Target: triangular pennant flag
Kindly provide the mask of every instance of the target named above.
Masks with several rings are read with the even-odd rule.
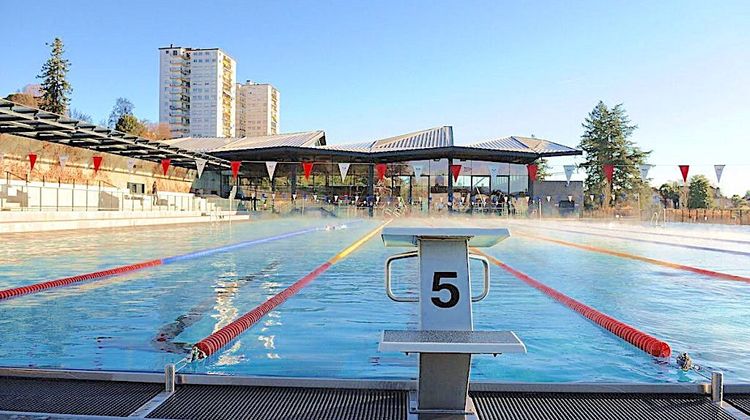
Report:
[[[272,161],[266,161],[265,163],[270,180],[273,180],[277,163],[278,162]]]
[[[423,165],[419,164],[417,165],[413,165],[414,175],[417,179],[418,181],[421,176],[423,171]]]
[[[343,182],[344,182],[348,172],[350,165],[350,163],[338,163],[339,168],[342,181]]]
[[[241,162],[239,161],[231,161],[230,164],[233,179],[236,179],[238,175],[241,164]]]
[[[564,165],[564,170],[566,178],[567,184],[568,185],[570,185],[571,178],[573,173],[574,173],[576,166],[574,165]]]
[[[387,169],[387,165],[383,163],[380,163],[375,165],[376,173],[377,171],[377,176],[378,180],[383,180],[386,174]]]
[[[32,153],[28,155],[30,164],[30,172],[34,170],[33,169],[35,165],[37,159],[37,155]]]
[[[537,180],[538,165],[536,164],[531,164],[527,165],[527,171],[529,179],[533,182]]]
[[[603,170],[606,178],[611,185],[612,181],[614,172],[614,165],[612,164],[604,164],[603,166]]]
[[[450,170],[453,176],[454,183],[457,180],[460,174],[462,167],[462,165],[450,165]]]
[[[489,170],[491,178],[493,179],[497,176],[500,175],[500,165],[496,164],[490,164],[489,166]]]
[[[64,170],[69,157],[68,155],[60,155],[59,157],[59,161],[60,167]]]
[[[93,156],[93,168],[95,173],[97,173],[101,166],[102,160],[102,156]]]
[[[128,171],[132,173],[134,169],[135,165],[135,159],[133,158],[129,158],[128,157],[127,162]]]
[[[196,163],[197,175],[199,179],[201,177],[206,165],[207,161],[206,159],[196,158],[195,163]]]
[[[714,167],[717,179],[717,182],[720,183],[722,174],[725,167],[725,165],[714,165]]]
[[[653,165],[647,164],[641,164],[639,168],[640,170],[640,174],[642,181],[646,181],[648,177],[648,174],[652,166]]]
[[[293,200],[296,200],[297,196],[297,195],[298,194],[294,193],[291,195]]]
[[[304,176],[306,180],[309,179],[310,176],[313,168],[313,162],[304,162],[302,163],[304,174]]]
[[[681,172],[683,179],[684,182],[686,182],[688,175],[689,169],[689,165],[679,165],[679,168]]]
[[[162,159],[161,162],[162,169],[163,171],[163,175],[167,175],[168,170],[171,163],[171,159]]]

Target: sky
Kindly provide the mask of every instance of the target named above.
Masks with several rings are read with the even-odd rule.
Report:
[[[720,186],[725,194],[745,194],[750,185],[750,1],[462,1],[211,1],[152,2],[48,1],[21,2],[0,0],[4,36],[0,37],[0,95],[4,96],[34,82],[50,51],[44,43],[62,37],[71,66],[72,107],[91,115],[96,123],[106,118],[118,96],[132,100],[137,117],[158,121],[158,48],[170,44],[200,48],[220,47],[237,61],[237,79],[273,83],[281,92],[281,130],[287,132],[324,129],[329,144],[372,140],[436,126],[452,125],[457,145],[512,135],[533,135],[571,146],[579,145],[583,120],[600,99],[611,106],[622,102],[638,128],[632,138],[642,149],[651,150],[652,185],[681,178],[677,164],[691,164],[690,175],[704,173],[716,185],[713,164],[727,164]],[[551,160],[556,179],[564,179],[562,166],[582,159],[556,158]]]

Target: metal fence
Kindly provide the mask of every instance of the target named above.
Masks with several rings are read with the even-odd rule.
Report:
[[[119,189],[101,182],[93,184],[70,184],[42,182],[30,182],[11,179],[9,175],[0,181],[0,210],[11,211],[161,211],[210,211],[214,210],[205,199],[186,193],[160,192],[156,195],[136,194],[124,189]]]

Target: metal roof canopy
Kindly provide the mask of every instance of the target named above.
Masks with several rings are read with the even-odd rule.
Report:
[[[0,98],[0,134],[12,134],[36,140],[45,141],[154,162],[159,162],[163,159],[171,159],[171,165],[189,169],[196,169],[195,159],[205,159],[209,167],[230,168],[228,160],[207,154],[169,145],[165,143],[147,139],[56,114],[17,104]]]
[[[477,160],[521,164],[527,164],[543,157],[582,155],[582,151],[545,140],[514,136],[462,146],[453,145],[453,131],[451,126],[442,126],[375,141],[345,145],[325,145],[325,137],[313,135],[322,132],[299,133],[255,138],[239,139],[209,151],[210,154],[230,160],[255,161],[312,161],[362,163],[386,163],[450,158],[460,160]],[[288,137],[303,138],[306,134],[310,141],[291,144]]]

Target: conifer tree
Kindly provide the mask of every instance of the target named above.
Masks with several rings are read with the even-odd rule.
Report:
[[[696,175],[691,177],[688,188],[688,208],[694,209],[697,208],[710,208],[713,203],[713,198],[711,195],[711,190],[709,180],[703,175]]]
[[[635,192],[639,191],[644,182],[640,178],[639,165],[644,163],[651,151],[644,152],[629,139],[638,126],[631,123],[623,106],[619,104],[610,109],[601,100],[589,114],[582,125],[584,130],[579,147],[585,152],[585,161],[579,166],[586,171],[586,194],[600,195],[605,193],[607,202],[612,199],[611,195],[615,195],[615,201],[621,200],[621,195],[630,196]],[[607,182],[603,168],[603,164],[611,164],[615,166],[612,183],[611,190],[607,188]]]
[[[69,95],[72,91],[72,88],[66,77],[69,70],[70,65],[69,61],[63,58],[64,48],[63,44],[60,38],[55,38],[52,44],[45,44],[51,47],[51,54],[49,58],[42,67],[41,72],[37,77],[42,79],[41,87],[42,93],[40,108],[53,113],[64,115],[68,107],[70,100]]]

